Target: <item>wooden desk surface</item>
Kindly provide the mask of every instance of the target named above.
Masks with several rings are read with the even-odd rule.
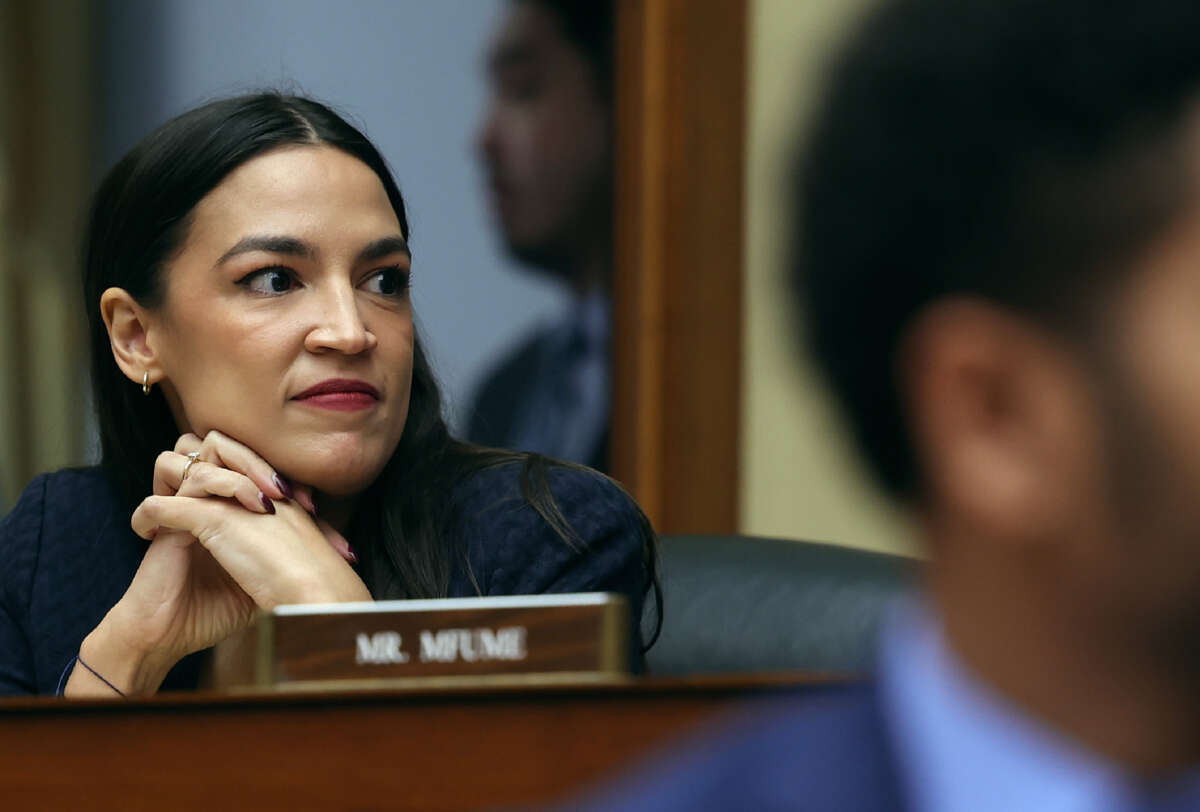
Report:
[[[819,675],[783,674],[737,678],[643,679],[606,683],[512,684],[429,683],[381,690],[231,695],[174,693],[136,701],[66,701],[49,697],[0,700],[0,807],[7,809],[83,808],[160,809],[290,808],[453,810],[543,803],[561,799],[603,778],[740,701],[831,681]]]

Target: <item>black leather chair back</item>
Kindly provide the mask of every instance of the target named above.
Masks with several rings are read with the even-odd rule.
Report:
[[[845,673],[862,671],[871,663],[876,629],[884,608],[896,595],[912,587],[916,563],[909,558],[809,542],[741,536],[700,536],[665,536],[660,539],[661,572],[664,595],[664,623],[660,639],[647,654],[648,673],[659,675],[768,671],[797,669]],[[653,606],[648,605],[645,620],[652,620]]]

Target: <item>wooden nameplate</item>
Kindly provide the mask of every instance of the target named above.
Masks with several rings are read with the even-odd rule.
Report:
[[[609,593],[564,594],[280,606],[260,613],[255,625],[215,647],[208,681],[213,689],[366,687],[416,679],[537,675],[620,677],[629,673],[629,610],[625,596]]]

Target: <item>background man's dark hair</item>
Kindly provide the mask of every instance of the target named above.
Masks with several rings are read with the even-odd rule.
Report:
[[[612,92],[614,52],[614,3],[609,0],[518,0],[518,2],[533,2],[549,10],[558,21],[566,38],[589,62],[595,73],[597,94],[610,101]]]
[[[921,484],[895,378],[895,355],[906,326],[931,301],[953,293],[982,296],[1071,336],[1102,288],[1178,213],[1191,186],[1184,126],[1200,90],[1200,3],[1183,0],[1129,0],[1099,5],[1089,0],[895,0],[869,16],[834,67],[810,140],[796,170],[800,226],[797,232],[791,283],[803,303],[807,339],[851,421],[857,439],[886,487],[897,495],[914,496]]]

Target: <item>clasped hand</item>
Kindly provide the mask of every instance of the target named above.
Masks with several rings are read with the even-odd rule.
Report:
[[[172,665],[187,654],[209,647],[251,624],[258,608],[269,609],[281,604],[371,600],[370,593],[348,562],[356,560],[345,539],[330,524],[316,518],[311,490],[301,485],[290,486],[254,450],[214,430],[202,439],[192,434],[182,435],[173,451],[163,452],[156,461],[152,495],[143,500],[132,516],[132,528],[151,543],[127,592],[84,643],[91,658],[124,666],[117,678],[124,678],[130,693],[153,692]]]

